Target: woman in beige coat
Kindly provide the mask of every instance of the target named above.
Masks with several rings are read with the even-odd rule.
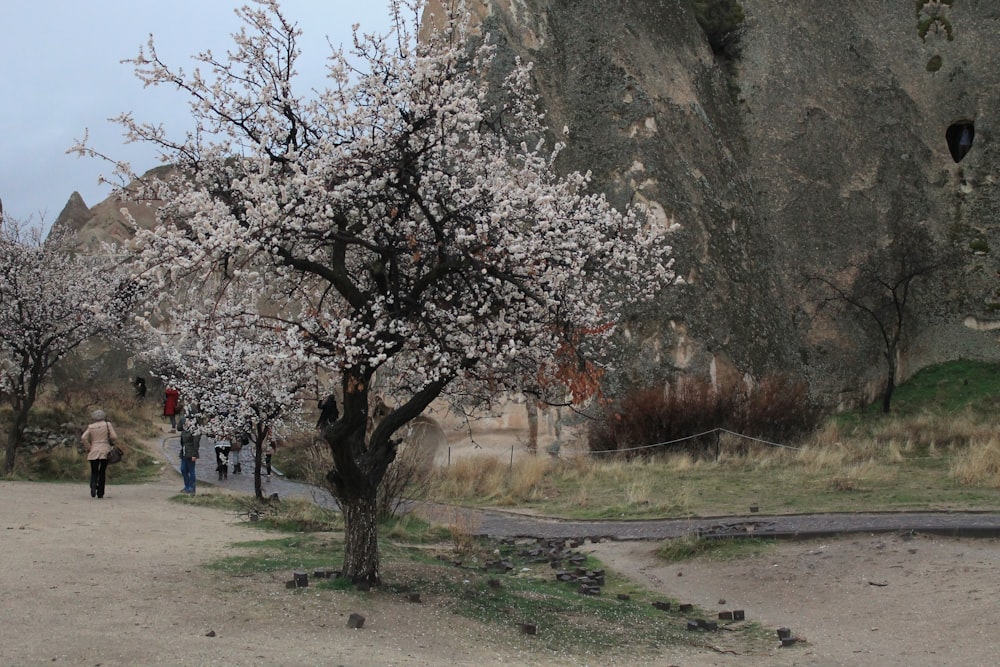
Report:
[[[84,448],[88,453],[87,457],[91,468],[90,487],[91,497],[103,498],[105,493],[106,472],[108,464],[108,455],[117,436],[113,426],[108,422],[104,411],[98,409],[91,414],[92,422],[81,436]]]

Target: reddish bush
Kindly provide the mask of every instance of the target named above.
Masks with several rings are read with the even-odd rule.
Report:
[[[724,429],[782,444],[799,438],[815,429],[823,412],[810,398],[806,383],[781,376],[768,377],[752,388],[742,386],[716,391],[709,382],[702,380],[687,380],[666,391],[658,389],[641,389],[627,396],[617,405],[606,410],[603,418],[593,422],[589,430],[589,445],[591,452],[620,452],[628,456],[646,456],[667,451],[684,451],[700,453],[717,442],[717,429]]]

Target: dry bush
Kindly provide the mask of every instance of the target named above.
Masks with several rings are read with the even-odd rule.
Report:
[[[985,440],[976,442],[954,456],[951,462],[950,471],[950,476],[957,482],[964,485],[994,488],[1000,488],[1000,442],[994,437]]]
[[[463,498],[473,497],[496,498],[502,491],[502,482],[506,465],[494,456],[476,456],[461,459],[436,474],[434,484],[434,494],[448,497]]]
[[[435,473],[432,494],[447,497],[488,499],[498,505],[511,505],[534,501],[545,496],[547,489],[551,488],[548,478],[556,470],[573,470],[572,464],[562,465],[559,461],[548,458],[528,457],[511,465],[498,458],[490,456],[480,456],[461,459],[449,467],[440,470]]]
[[[405,502],[425,497],[429,486],[431,475],[431,468],[428,464],[426,451],[416,447],[403,445],[398,448],[396,457],[387,470],[378,491],[377,510],[381,517],[393,516],[399,513]]]
[[[546,476],[551,472],[554,466],[554,459],[548,458],[528,457],[517,462],[513,467],[509,476],[508,495],[512,503],[535,500],[544,494]]]
[[[736,407],[729,429],[745,435],[768,439],[780,443],[794,442],[815,431],[823,415],[819,405],[810,398],[808,384],[785,375],[774,375],[765,378],[752,388],[741,387],[733,389],[734,398],[729,399]]]
[[[995,430],[995,424],[990,423],[970,412],[956,414],[921,414],[904,418],[887,419],[877,425],[872,436],[878,443],[883,444],[894,441],[903,443],[903,451],[909,453],[915,451],[950,449],[954,447],[965,447],[974,442],[991,438]]]
[[[408,501],[425,497],[430,483],[431,471],[425,464],[425,458],[417,448],[401,446],[394,461],[390,464],[379,487],[376,502],[377,511],[380,519],[396,515]],[[326,489],[336,497],[335,489],[326,476],[335,466],[328,442],[314,437],[302,435],[285,441],[289,451],[295,452],[282,460],[283,469],[310,484]]]
[[[475,532],[478,527],[473,514],[465,512],[455,512],[452,516],[448,523],[449,534],[456,554],[463,557],[470,555],[475,551]]]

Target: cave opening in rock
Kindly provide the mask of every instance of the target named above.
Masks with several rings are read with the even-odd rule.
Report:
[[[949,126],[946,132],[946,139],[951,155],[956,163],[960,162],[972,147],[975,135],[975,130],[973,122],[969,121],[960,121]]]

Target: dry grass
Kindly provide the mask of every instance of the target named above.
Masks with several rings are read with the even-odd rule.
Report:
[[[471,504],[519,505],[547,514],[586,518],[591,517],[700,516],[747,513],[749,506],[759,505],[762,512],[784,512],[973,508],[992,509],[1000,505],[1000,439],[994,439],[995,425],[969,414],[880,419],[859,426],[829,422],[797,449],[742,442],[729,436],[721,438],[714,458],[676,452],[647,459],[634,459],[581,456],[568,459],[526,458],[511,465],[504,459],[486,456],[465,459],[446,469],[437,471],[429,495],[437,500]]]
[[[950,468],[951,477],[959,484],[970,486],[982,486],[992,488],[1000,488],[1000,442],[995,436],[991,438],[976,442],[953,457]]]

